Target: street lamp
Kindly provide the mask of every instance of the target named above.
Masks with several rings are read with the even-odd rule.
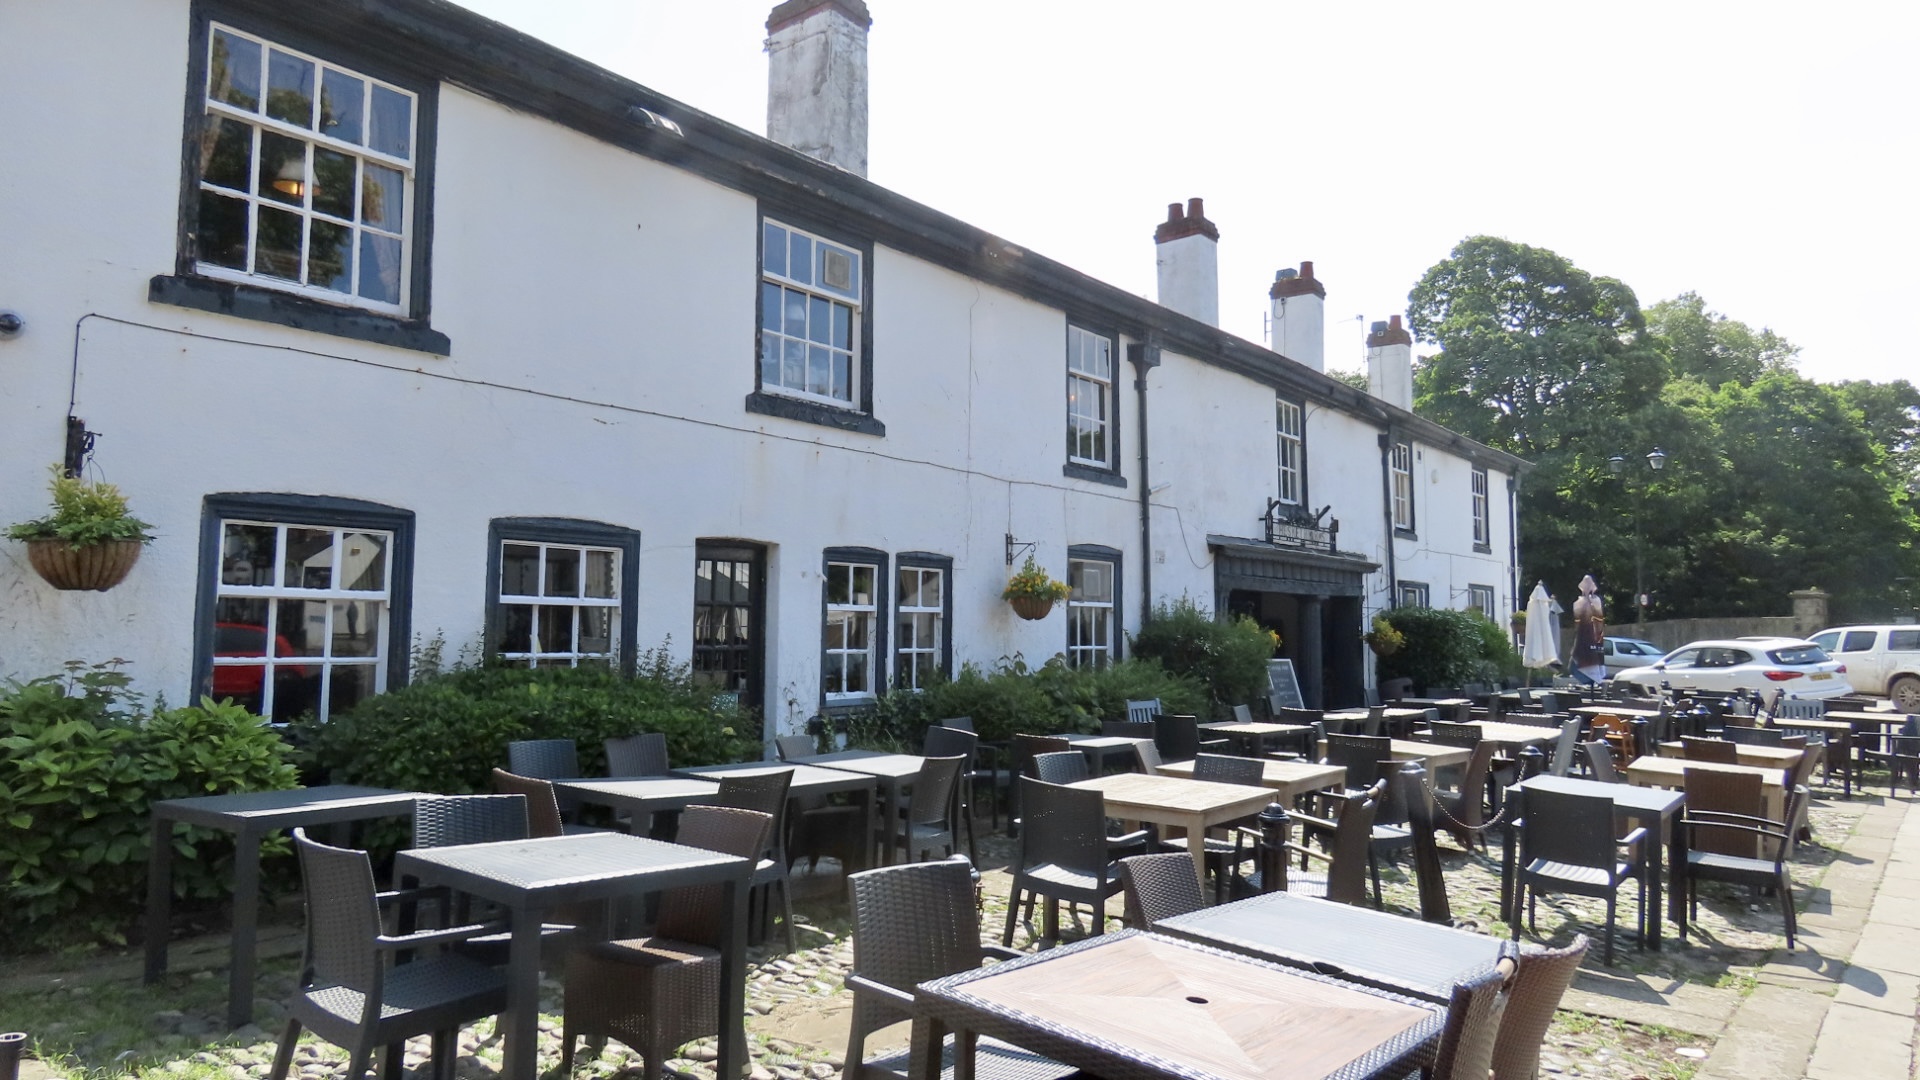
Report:
[[[1633,505],[1635,589],[1634,600],[1637,626],[1643,625],[1647,598],[1644,586],[1644,572],[1640,526],[1639,503]],[[1656,445],[1645,457],[1649,467],[1655,473],[1663,471],[1669,456]],[[1621,454],[1617,453],[1608,459],[1608,467],[1614,475],[1624,477],[1628,460]]]

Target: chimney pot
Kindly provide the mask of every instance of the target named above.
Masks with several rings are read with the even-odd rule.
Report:
[[[1168,222],[1176,222],[1182,220],[1184,216],[1182,204],[1175,202],[1168,205]]]
[[[1310,279],[1314,279],[1314,263],[1310,260],[1304,260],[1301,264],[1299,271],[1299,276],[1303,278]]]
[[[1188,206],[1188,216],[1195,218],[1204,218],[1204,208],[1203,199],[1199,197],[1194,197],[1189,199]]]
[[[1389,322],[1391,330],[1399,332],[1402,328],[1402,317],[1396,314],[1391,316]]]

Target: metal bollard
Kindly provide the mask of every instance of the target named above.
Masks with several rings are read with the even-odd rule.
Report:
[[[0,1033],[0,1080],[18,1080],[20,1059],[24,1049],[27,1036],[22,1032]]]
[[[1287,845],[1289,839],[1290,819],[1284,807],[1279,802],[1270,802],[1257,816],[1261,833],[1260,856],[1259,861],[1263,892],[1287,891]]]
[[[1520,781],[1525,781],[1546,771],[1546,758],[1540,747],[1529,745],[1522,750],[1519,755],[1519,765]]]

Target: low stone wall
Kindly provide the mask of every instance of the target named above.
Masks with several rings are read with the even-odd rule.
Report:
[[[1607,633],[1612,636],[1642,637],[1668,651],[1696,640],[1725,639],[1753,636],[1805,637],[1825,627],[1824,618],[1818,621],[1800,616],[1778,616],[1774,617],[1760,617],[1650,621],[1637,627],[1634,623],[1608,624]]]

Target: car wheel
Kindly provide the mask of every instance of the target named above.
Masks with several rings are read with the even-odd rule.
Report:
[[[1920,679],[1912,676],[1903,676],[1894,680],[1889,689],[1889,695],[1893,700],[1898,711],[1911,713],[1920,712]]]

